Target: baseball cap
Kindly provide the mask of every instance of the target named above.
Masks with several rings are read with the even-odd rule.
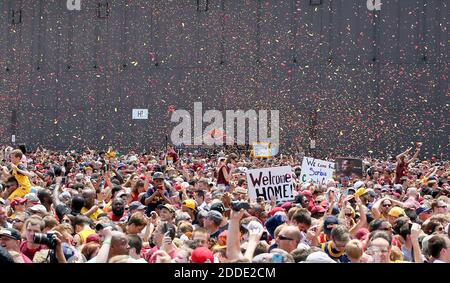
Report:
[[[406,216],[405,212],[402,208],[398,207],[394,207],[390,209],[388,213],[389,216],[395,217],[397,218],[402,216]]]
[[[307,197],[311,197],[312,195],[311,191],[307,190],[305,190],[301,192],[301,194]]]
[[[0,230],[0,236],[6,236],[15,240],[21,240],[21,236],[18,230],[17,230],[13,228],[4,228]]]
[[[161,172],[155,172],[153,175],[153,180],[160,179],[164,180],[164,174]]]
[[[292,207],[292,203],[290,202],[286,202],[280,206],[287,211]]]
[[[355,193],[356,194],[354,195],[359,197],[367,193],[367,192],[366,188],[362,187],[358,189],[357,189]]]
[[[137,201],[133,201],[129,206],[129,210],[141,210],[146,208],[146,206],[144,206],[141,202]]]
[[[319,205],[317,205],[313,207],[311,211],[312,214],[317,213],[322,213],[326,212],[326,210],[323,206]]]
[[[376,193],[373,189],[366,189],[366,192],[372,197],[376,197],[377,194]]]
[[[422,213],[426,212],[431,211],[431,206],[427,204],[423,204],[422,206],[418,206],[420,207],[416,209],[416,215],[420,215]]]
[[[334,226],[331,225],[335,225],[339,224],[338,218],[335,216],[329,216],[324,220],[324,224],[323,228],[324,232],[326,235],[330,235],[332,230]]]
[[[329,257],[325,252],[321,251],[317,251],[312,253],[307,257],[305,262],[308,263],[337,263]]]
[[[10,205],[10,206],[14,208],[15,206],[19,204],[23,204],[27,202],[27,199],[19,197],[14,198],[11,202]]]
[[[357,190],[363,187],[365,186],[363,185],[365,185],[363,181],[357,181],[353,186],[354,189]]]
[[[92,242],[96,242],[96,243],[100,244],[100,236],[98,234],[94,233],[92,234],[90,234],[86,239],[86,243]]]
[[[234,189],[234,193],[240,194],[244,194],[245,196],[248,192],[247,189],[246,189],[242,187],[237,187]]]
[[[253,230],[257,229],[262,230],[264,229],[263,225],[259,222],[255,220],[251,221],[247,224],[243,224],[242,227],[243,227],[247,230]]]
[[[161,209],[165,208],[166,209],[171,213],[174,213],[175,211],[175,210],[172,205],[168,204],[159,204],[157,208]]]
[[[196,210],[196,204],[195,200],[191,199],[187,199],[183,201],[182,204],[184,206],[191,209]]]
[[[40,203],[40,201],[36,194],[34,193],[29,193],[24,196],[25,200],[26,199],[31,203]]]
[[[199,247],[195,249],[194,249],[191,256],[191,262],[194,263],[214,263],[214,256],[212,252],[208,249],[204,247]]]
[[[47,210],[46,209],[43,205],[39,204],[35,205],[29,208],[32,212],[38,213],[47,214]]]
[[[210,210],[214,210],[220,212],[221,214],[224,213],[224,212],[229,210],[229,208],[225,208],[224,204],[222,203],[224,202],[217,202],[215,203],[210,206]]]
[[[219,214],[221,213],[215,210],[212,210],[208,212],[207,217],[209,219],[215,221],[213,222],[217,222],[222,221],[222,214]]]
[[[276,215],[274,214],[278,212],[282,211],[280,212],[285,212],[285,209],[281,207],[274,207],[273,210],[272,208],[268,214],[270,216]]]

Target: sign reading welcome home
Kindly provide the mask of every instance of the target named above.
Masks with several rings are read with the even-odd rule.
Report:
[[[267,201],[271,200],[274,196],[277,201],[288,201],[294,199],[293,192],[293,187],[292,168],[289,166],[285,166],[281,167],[276,167],[247,170],[246,174],[247,176],[248,191],[251,200],[255,200],[259,197],[263,197]]]

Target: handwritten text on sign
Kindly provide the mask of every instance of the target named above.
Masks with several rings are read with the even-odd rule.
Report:
[[[304,157],[303,160],[301,170],[301,182],[308,182],[313,181],[322,184],[328,179],[331,179],[335,168],[335,163],[309,157]]]
[[[276,167],[247,170],[247,180],[249,196],[251,200],[256,200],[257,198],[262,196],[267,202],[273,197],[278,201],[288,201],[293,199],[292,170],[290,166],[284,166],[282,167]]]

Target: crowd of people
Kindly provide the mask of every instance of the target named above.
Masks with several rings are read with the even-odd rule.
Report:
[[[38,147],[33,153],[5,146],[1,149],[0,224],[0,262],[29,263],[301,263],[450,263],[450,185],[450,163],[435,156],[430,160],[421,160],[419,147],[413,152],[412,147],[395,157],[382,160],[367,158],[363,160],[364,176],[335,176],[322,184],[300,181],[302,157],[282,155],[270,158],[255,158],[248,152],[238,153],[220,151],[213,154],[186,151],[180,152],[170,144],[164,151],[156,151],[140,154],[133,152],[122,154],[111,149],[101,152],[92,150],[57,152]],[[246,169],[291,165],[294,187],[294,197],[291,201],[279,202],[275,199],[250,199],[246,179]]]

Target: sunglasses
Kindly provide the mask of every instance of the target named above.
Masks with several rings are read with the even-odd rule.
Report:
[[[294,240],[294,239],[287,237],[283,235],[279,235],[278,238],[281,240]]]
[[[354,215],[351,213],[346,213],[345,216],[347,217],[351,217]]]
[[[391,204],[383,204],[383,207],[391,207]]]

